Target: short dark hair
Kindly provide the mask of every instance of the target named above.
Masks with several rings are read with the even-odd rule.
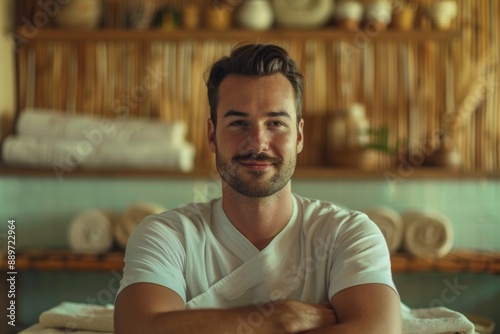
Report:
[[[210,116],[215,126],[217,122],[218,89],[225,77],[232,74],[236,75],[251,76],[267,76],[275,74],[283,74],[290,82],[294,90],[296,102],[297,116],[297,124],[302,116],[302,103],[304,78],[294,60],[291,58],[286,50],[276,45],[265,43],[243,43],[235,46],[232,50],[229,56],[223,57],[213,64],[208,74],[208,79],[206,79],[208,98],[210,109]]]

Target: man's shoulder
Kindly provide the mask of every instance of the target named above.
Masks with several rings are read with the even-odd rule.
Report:
[[[359,211],[347,208],[335,203],[318,199],[304,197],[294,194],[294,198],[295,198],[303,217],[304,221],[309,224],[318,223],[322,223],[330,225],[340,225],[351,222],[362,220],[368,220],[368,217],[363,213]]]
[[[303,210],[307,210],[324,213],[328,212],[342,214],[351,215],[355,216],[362,213],[356,210],[352,210],[337,203],[318,199],[308,197],[304,197],[296,194],[293,194],[294,197],[299,206]]]

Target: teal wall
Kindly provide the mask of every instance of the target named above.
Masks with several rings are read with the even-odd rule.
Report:
[[[153,202],[172,208],[194,201],[203,201],[220,195],[220,185],[216,179],[206,178],[179,179],[143,178],[81,178],[68,175],[61,182],[55,177],[0,177],[0,220],[0,236],[2,251],[5,247],[6,222],[13,217],[17,223],[17,248],[40,247],[66,247],[66,228],[74,215],[85,209],[98,208],[120,212],[128,205],[135,202]],[[384,205],[400,211],[417,208],[427,208],[437,210],[448,216],[453,224],[455,232],[455,247],[500,250],[500,180],[432,180],[414,179],[410,177],[397,183],[389,183],[384,180],[294,180],[293,185],[294,192],[304,196],[330,201],[355,209],[361,209]],[[35,322],[40,312],[62,301],[72,301],[106,303],[114,296],[117,273],[34,272],[30,271],[18,274],[20,292],[17,297],[19,308],[19,324],[28,325]],[[464,312],[477,313],[491,317],[500,323],[500,275],[419,273],[415,274],[396,274],[395,280],[404,302],[412,307],[429,307],[441,295],[446,280],[455,280],[468,287],[452,302],[444,306]]]
[[[10,218],[16,219],[18,230],[18,247],[51,246],[66,246],[66,227],[74,216],[80,211],[93,208],[122,211],[130,204],[138,201],[153,202],[160,204],[167,208],[173,208],[194,201],[201,201],[220,195],[220,187],[217,179],[186,179],[178,180],[154,178],[147,179],[129,178],[91,178],[65,177],[61,182],[55,177],[5,177],[0,177],[0,219],[5,222]],[[397,183],[389,183],[384,180],[358,180],[354,181],[328,180],[294,180],[293,185],[294,192],[304,196],[335,202],[344,206],[360,210],[371,207],[385,205],[400,211],[417,208],[425,208],[437,210],[449,217],[453,224],[455,232],[455,247],[500,250],[500,180],[450,180],[440,181],[409,178]],[[0,224],[0,237],[6,233],[6,224]]]

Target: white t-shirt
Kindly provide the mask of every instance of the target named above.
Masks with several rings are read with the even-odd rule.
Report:
[[[185,207],[146,217],[136,228],[129,239],[126,250],[124,274],[118,294],[129,285],[140,282],[154,283],[175,291],[187,304],[187,308],[230,307],[283,299],[291,299],[317,303],[329,300],[339,291],[352,286],[369,283],[381,283],[389,286],[397,292],[392,279],[389,252],[384,238],[378,227],[364,213],[344,209],[332,204],[293,195],[293,214],[287,225],[261,252],[233,226],[222,209],[222,199],[216,199],[206,203],[192,204]]]

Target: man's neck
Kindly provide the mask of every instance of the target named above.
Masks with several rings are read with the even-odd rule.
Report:
[[[224,211],[231,222],[257,249],[261,250],[265,248],[273,239],[287,224],[292,214],[293,208],[290,182],[281,190],[269,197],[248,197],[235,191],[226,184],[223,184],[223,200],[222,204]]]

